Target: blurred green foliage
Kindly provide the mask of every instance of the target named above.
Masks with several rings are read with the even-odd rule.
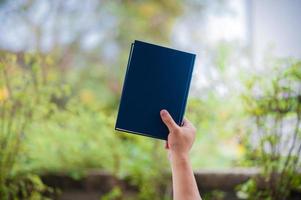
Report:
[[[44,75],[40,67],[43,60],[33,55],[28,54],[23,57],[23,66],[19,65],[17,56],[13,54],[1,53],[1,58],[0,65],[1,69],[0,90],[0,140],[1,151],[0,152],[0,197],[5,200],[17,197],[28,199],[43,198],[40,194],[51,190],[41,182],[37,175],[30,173],[24,173],[23,167],[18,167],[21,160],[25,159],[24,155],[26,151],[24,144],[28,136],[31,137],[28,131],[33,121],[45,118],[51,112],[53,112],[54,105],[51,98],[59,98],[62,93],[63,89],[54,87],[53,81],[48,81]],[[46,68],[47,63],[44,63]]]
[[[247,150],[245,164],[259,166],[262,170],[263,182],[255,178],[238,187],[239,191],[238,196],[243,199],[271,199],[275,200],[286,199],[289,197],[291,191],[296,190],[300,191],[301,187],[301,177],[298,171],[301,166],[301,146],[300,142],[301,134],[300,126],[301,120],[301,60],[290,59],[276,60],[271,63],[273,67],[268,76],[260,75],[254,76],[246,83],[247,89],[243,97],[246,111],[253,120],[250,129],[250,136],[246,142]]]
[[[203,197],[201,197],[205,200],[224,200],[225,198],[225,192],[217,190],[213,190],[213,191],[208,193],[204,193]]]

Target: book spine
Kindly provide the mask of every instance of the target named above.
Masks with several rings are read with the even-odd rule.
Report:
[[[194,67],[195,59],[195,57],[197,56],[193,55],[191,61],[191,63],[189,71],[189,76],[187,80],[186,90],[185,91],[184,98],[181,110],[180,117],[178,124],[180,126],[182,126],[184,116],[186,108],[187,101],[190,88],[191,81]]]
[[[127,78],[130,66],[132,55],[133,50],[134,46],[134,42],[133,44],[132,42],[130,52],[128,60],[127,67],[124,80],[123,85],[122,91],[121,93],[121,97],[119,102],[120,102],[119,104],[117,118],[115,125],[115,130],[117,130],[118,126],[117,128],[119,120],[119,112],[121,105],[123,97],[124,91],[126,86]]]

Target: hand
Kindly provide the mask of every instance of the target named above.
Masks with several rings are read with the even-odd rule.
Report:
[[[168,140],[167,143],[167,147],[170,151],[170,156],[173,157],[178,157],[187,158],[189,154],[189,152],[193,144],[195,139],[196,129],[191,122],[186,119],[183,120],[183,124],[182,126],[178,126],[174,121],[169,113],[165,110],[161,110],[160,114],[162,119],[162,120],[168,128],[169,130]]]

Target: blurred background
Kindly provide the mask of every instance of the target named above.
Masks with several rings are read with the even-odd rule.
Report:
[[[148,138],[114,131],[114,126],[131,43],[136,39],[195,53],[197,57],[187,108],[186,115],[195,125],[198,131],[196,141],[191,153],[191,160],[195,171],[215,171],[256,168],[263,177],[268,187],[259,187],[258,181],[250,178],[247,182],[236,187],[232,199],[271,199],[290,198],[292,191],[301,191],[300,166],[301,60],[301,0],[295,0],[250,0],[147,0],[89,0],[85,1],[71,0],[0,0],[0,120],[0,199],[76,199],[64,195],[64,191],[54,185],[49,186],[42,178],[47,175],[63,174],[76,180],[80,180],[92,171],[100,170],[110,174],[115,180],[126,180],[128,185],[135,188],[134,195],[117,181],[109,191],[87,199],[171,199],[168,161],[163,142]],[[217,189],[212,192],[205,191],[204,199],[226,199],[227,195]]]

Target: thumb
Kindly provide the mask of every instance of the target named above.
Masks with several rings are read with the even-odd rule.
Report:
[[[161,118],[164,123],[168,128],[170,132],[178,127],[178,126],[174,121],[171,116],[168,112],[167,110],[161,110],[160,112]]]

